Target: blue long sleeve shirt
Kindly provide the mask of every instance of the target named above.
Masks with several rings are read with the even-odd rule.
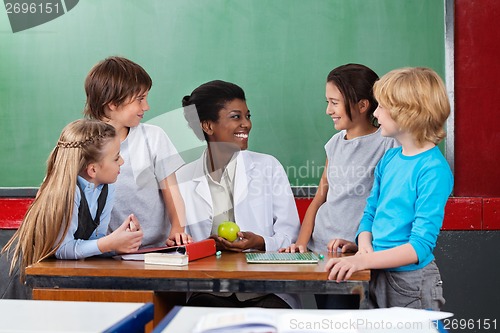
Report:
[[[73,236],[78,228],[78,214],[81,196],[80,190],[76,186],[74,201],[73,213],[69,228],[66,235],[59,235],[59,237],[64,237],[61,245],[55,253],[56,258],[61,259],[79,259],[102,254],[97,245],[98,238],[106,236],[111,214],[115,193],[115,189],[114,184],[108,184],[108,193],[105,205],[100,217],[100,223],[88,240],[76,239]],[[84,190],[85,197],[87,201],[92,218],[95,218],[98,206],[98,199],[104,184],[96,186],[78,175],[78,181]]]
[[[434,259],[433,251],[443,222],[445,205],[453,187],[453,176],[449,166],[442,154],[437,146],[414,156],[406,156],[402,154],[402,147],[389,149],[379,162],[375,170],[374,184],[365,209],[356,237],[362,232],[367,231],[372,233],[374,252],[389,249],[409,243],[414,249],[418,258],[418,263],[388,269],[392,271],[407,271],[416,270],[424,267]]]

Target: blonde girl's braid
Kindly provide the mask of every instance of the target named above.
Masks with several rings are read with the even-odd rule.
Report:
[[[62,141],[58,141],[56,147],[61,148],[81,148],[86,146],[90,144],[94,144],[98,141],[101,140],[106,137],[104,134],[99,134],[92,137],[86,138],[84,140],[80,141],[68,141],[70,142]]]
[[[14,251],[10,272],[14,271],[17,262],[20,261],[20,277],[23,282],[25,277],[24,268],[38,262],[54,254],[62,242],[68,230],[73,211],[77,177],[80,173],[89,163],[98,162],[102,159],[104,145],[116,136],[115,129],[110,125],[97,120],[82,119],[71,122],[64,128],[56,145],[49,156],[47,163],[47,172],[36,198],[28,209],[20,227],[1,251]]]

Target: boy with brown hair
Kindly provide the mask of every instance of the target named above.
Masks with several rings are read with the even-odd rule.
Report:
[[[126,58],[114,56],[105,59],[94,66],[88,74],[85,81],[85,88],[87,99],[84,113],[87,117],[100,120],[110,124],[114,127],[121,142],[121,154],[124,160],[116,185],[116,197],[109,227],[111,232],[116,229],[132,209],[143,227],[144,236],[142,247],[151,247],[186,243],[190,241],[190,237],[184,233],[184,204],[178,189],[175,171],[184,163],[168,136],[160,127],[141,123],[143,116],[149,109],[147,98],[153,83],[149,75],[140,65]]]

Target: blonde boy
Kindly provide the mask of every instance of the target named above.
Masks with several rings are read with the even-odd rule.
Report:
[[[403,68],[389,72],[374,84],[374,96],[380,104],[374,114],[382,130],[382,135],[396,138],[402,146],[387,151],[376,167],[374,184],[357,232],[358,254],[352,257],[330,259],[326,266],[329,271],[329,279],[340,281],[348,279],[355,271],[372,268],[369,307],[388,307],[397,306],[439,310],[444,303],[441,278],[435,262],[433,252],[444,216],[444,208],[453,186],[453,177],[448,164],[436,145],[446,136],[443,128],[451,110],[442,79],[433,70],[426,68]]]

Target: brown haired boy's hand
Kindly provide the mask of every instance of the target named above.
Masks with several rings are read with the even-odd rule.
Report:
[[[193,241],[192,237],[188,234],[184,232],[178,232],[172,231],[167,239],[166,244],[167,246],[184,245],[188,244],[193,242]]]

